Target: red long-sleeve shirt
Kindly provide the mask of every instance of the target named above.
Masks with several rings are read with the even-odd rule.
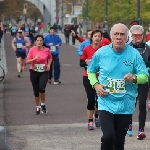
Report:
[[[147,34],[146,37],[146,42],[150,41],[150,34]]]
[[[101,42],[100,43],[99,47],[95,50],[92,46],[93,45],[88,46],[84,48],[83,53],[80,59],[84,60],[89,59],[91,59],[94,54],[97,50],[103,46],[111,44],[110,43],[110,42],[107,38],[103,38]],[[87,76],[87,70],[85,70],[83,74],[83,76]]]
[[[107,45],[109,45],[111,42],[106,38],[102,38],[101,45],[100,43],[101,47]],[[85,38],[77,36],[77,38],[76,39],[81,43],[86,40]]]
[[[81,43],[87,39],[77,36],[76,39]]]

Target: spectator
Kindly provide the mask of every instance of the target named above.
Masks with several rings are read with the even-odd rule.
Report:
[[[1,44],[1,40],[3,36],[3,31],[1,30],[1,26],[0,28],[0,46]]]
[[[66,25],[64,29],[64,33],[66,41],[66,45],[69,44],[69,38],[71,31],[68,25]]]
[[[78,28],[76,24],[75,23],[72,27],[72,29],[77,35],[77,28]],[[75,38],[76,37],[72,36],[72,45],[75,45]]]
[[[42,21],[39,27],[40,29],[40,33],[43,34],[44,30],[44,23]]]

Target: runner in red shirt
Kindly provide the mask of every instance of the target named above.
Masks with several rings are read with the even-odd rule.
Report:
[[[71,31],[71,34],[81,43],[86,40],[85,38],[81,37],[80,38],[77,34],[76,35],[74,31]],[[109,45],[111,42],[106,38],[102,38],[101,43],[103,43],[103,47],[105,45]]]
[[[80,60],[80,65],[81,67],[85,67],[85,70],[83,76],[83,84],[86,90],[87,95],[88,99],[87,109],[88,125],[88,130],[92,130],[94,129],[93,122],[93,113],[95,116],[95,125],[96,127],[100,127],[100,122],[98,116],[98,109],[97,111],[98,106],[96,92],[92,87],[89,80],[88,81],[87,70],[87,66],[89,63],[93,55],[102,45],[101,46],[100,42],[102,38],[102,32],[99,30],[93,30],[91,36],[91,45],[88,46],[84,48],[83,53]],[[96,109],[95,106],[95,101],[96,103]]]
[[[146,37],[145,35],[146,42],[150,41],[150,33],[149,28],[146,32]]]

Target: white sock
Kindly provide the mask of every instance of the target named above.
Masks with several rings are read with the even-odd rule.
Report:
[[[41,108],[41,106],[36,106],[36,108]]]
[[[45,105],[45,103],[41,103],[41,106]]]

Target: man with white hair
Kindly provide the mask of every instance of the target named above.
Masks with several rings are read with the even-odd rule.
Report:
[[[148,78],[148,72],[144,62],[139,52],[135,49],[126,43],[128,36],[128,28],[123,24],[119,23],[114,25],[111,29],[110,33],[112,41],[112,44],[105,46],[101,48],[95,53],[90,62],[88,66],[88,77],[92,86],[96,91],[98,95],[98,108],[100,117],[101,127],[103,134],[101,138],[101,150],[111,150],[115,147],[115,150],[124,150],[125,137],[130,119],[135,110],[135,106],[137,89],[137,84],[143,84],[147,82]],[[96,76],[96,72],[100,72],[97,80]]]

